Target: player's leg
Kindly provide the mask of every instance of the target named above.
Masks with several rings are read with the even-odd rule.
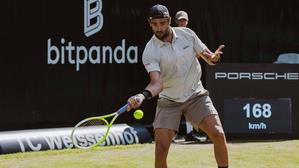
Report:
[[[213,105],[213,104],[209,96],[208,90],[207,92],[199,93],[193,96],[187,101],[186,106],[186,110],[185,115],[188,120],[194,125],[196,129],[199,128],[205,132],[206,132],[209,137],[213,142],[214,144],[214,148],[215,156],[218,166],[227,166],[228,162],[228,155],[226,141],[225,136],[217,111]]]
[[[170,145],[172,141],[172,139],[175,133],[175,131],[178,131],[179,126],[182,114],[181,109],[181,103],[174,102],[166,99],[160,98],[157,103],[157,106],[155,119],[153,124],[154,128],[155,140],[156,145],[155,152],[155,167],[158,168],[166,168],[167,166],[167,157]]]
[[[228,153],[225,135],[218,115],[210,115],[206,117],[205,117],[199,125],[199,128],[203,130],[207,134],[214,144],[214,152],[215,156],[218,166],[219,166],[223,167],[228,166]]]
[[[154,133],[155,135],[155,168],[167,168],[167,157],[170,145],[172,141],[172,139],[175,133],[175,131],[173,130],[162,128],[157,128]]]

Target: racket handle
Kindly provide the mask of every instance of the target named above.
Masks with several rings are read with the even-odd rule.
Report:
[[[119,113],[117,114],[121,114],[125,112],[126,112],[128,105],[129,104],[126,104],[120,108],[117,112]]]

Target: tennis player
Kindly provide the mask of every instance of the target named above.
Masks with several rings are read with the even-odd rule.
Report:
[[[155,140],[155,168],[167,168],[167,156],[172,139],[179,127],[181,116],[185,115],[186,119],[196,128],[199,128],[205,132],[214,143],[214,154],[219,168],[228,168],[228,153],[225,134],[217,112],[209,96],[208,92],[203,86],[201,82],[201,67],[197,59],[197,55],[204,57],[210,61],[222,54],[222,48],[225,46],[221,44],[215,52],[211,52],[206,46],[191,29],[184,27],[170,27],[171,19],[167,7],[157,4],[150,8],[148,22],[154,34],[145,47],[142,58],[144,66],[148,72],[150,78],[150,82],[142,92],[133,96],[128,99],[129,106],[128,110],[139,107],[143,101],[155,96],[159,94],[156,110],[155,118],[153,123]]]

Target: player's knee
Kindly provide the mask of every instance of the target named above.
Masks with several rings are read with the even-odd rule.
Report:
[[[224,131],[222,130],[218,130],[216,131],[212,134],[210,138],[211,138],[211,140],[215,143],[225,143],[226,140]]]
[[[162,142],[156,142],[156,146],[155,151],[156,155],[164,155],[168,153],[169,145],[168,143]]]

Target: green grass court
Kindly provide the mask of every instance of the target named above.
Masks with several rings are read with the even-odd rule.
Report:
[[[154,144],[137,144],[135,145],[128,145],[105,147],[101,147],[96,149],[90,150],[73,149],[50,151],[34,152],[0,155],[0,168],[154,168]],[[230,168],[299,168],[299,140],[284,140],[279,141],[268,141],[252,142],[234,141],[229,143]],[[214,158],[212,144],[172,144],[169,154],[168,161],[169,168],[215,168],[216,164]]]

